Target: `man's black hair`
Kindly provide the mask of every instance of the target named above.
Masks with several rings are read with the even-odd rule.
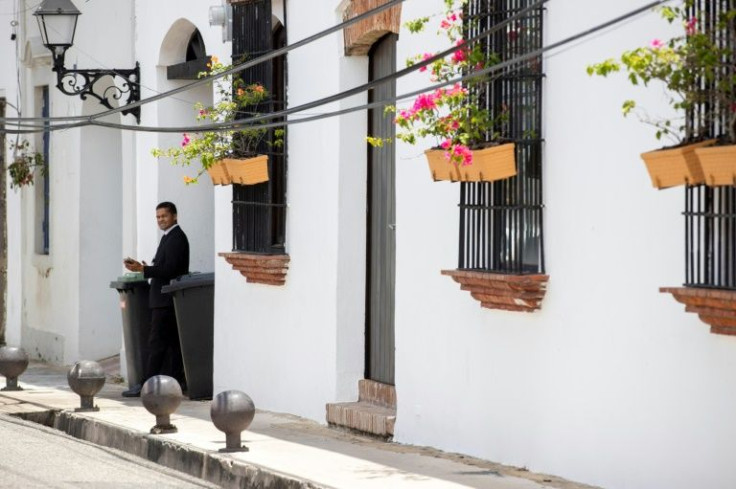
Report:
[[[157,205],[156,210],[164,208],[168,210],[171,214],[177,215],[177,209],[175,205],[171,202],[165,201],[166,202],[162,202]]]

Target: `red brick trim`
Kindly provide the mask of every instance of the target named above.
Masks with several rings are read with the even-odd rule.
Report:
[[[659,292],[672,294],[675,299],[686,306],[685,311],[698,314],[699,318],[711,327],[711,333],[736,336],[736,291],[689,287],[662,287]]]
[[[541,303],[545,295],[549,276],[540,274],[532,275],[507,275],[494,273],[457,270],[441,270],[442,275],[450,276],[461,285],[461,290],[470,292],[472,297],[479,301],[484,308],[526,312],[532,312],[541,308]]]
[[[359,401],[372,403],[389,408],[396,409],[396,391],[395,386],[368,379],[361,379],[359,382]]]
[[[354,55],[367,55],[372,45],[387,33],[399,33],[401,21],[401,5],[397,5],[349,26],[344,29],[345,54],[349,56]],[[389,0],[352,0],[345,10],[343,18],[347,20],[357,16],[387,3]]]
[[[256,283],[280,286],[285,284],[286,275],[290,259],[289,255],[266,255],[228,252],[222,252],[217,255],[222,257],[246,278],[248,283]]]

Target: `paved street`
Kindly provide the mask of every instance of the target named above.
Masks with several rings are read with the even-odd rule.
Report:
[[[0,414],[0,488],[24,489],[29,488],[172,488],[211,488],[218,487],[116,450],[101,447],[75,439],[58,431],[43,426]]]

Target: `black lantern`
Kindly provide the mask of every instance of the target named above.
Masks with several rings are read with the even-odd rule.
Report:
[[[64,64],[65,53],[73,44],[78,18],[81,13],[70,0],[44,0],[33,14],[37,19],[43,43],[52,53],[53,61],[53,69],[57,74],[57,88],[66,95],[78,95],[84,101],[89,95],[99,100],[101,104],[110,109],[116,108],[113,104],[116,100],[121,107],[140,101],[140,69],[137,62],[135,69],[65,69]],[[94,90],[95,84],[103,78],[108,76],[113,77],[115,83],[107,87],[100,93]],[[132,114],[140,123],[140,106],[129,109],[122,110],[122,114]]]

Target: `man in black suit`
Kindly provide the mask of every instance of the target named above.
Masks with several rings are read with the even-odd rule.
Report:
[[[127,269],[134,272],[143,272],[145,278],[150,278],[149,306],[151,310],[151,326],[149,340],[149,356],[145,370],[144,381],[155,375],[166,373],[177,379],[184,389],[185,379],[175,312],[171,295],[161,293],[162,287],[169,284],[170,280],[188,273],[189,263],[189,245],[187,237],[177,222],[177,208],[172,202],[162,202],[156,208],[156,217],[159,228],[164,232],[151,265],[128,258],[123,261]],[[122,393],[126,397],[139,397],[142,385],[139,384]],[[167,355],[170,360],[171,372],[164,372],[164,366]]]

